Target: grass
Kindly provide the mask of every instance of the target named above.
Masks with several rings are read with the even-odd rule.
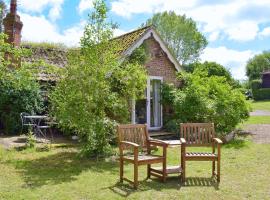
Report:
[[[65,44],[61,43],[57,43],[43,42],[39,42],[39,43],[27,41],[23,41],[22,44],[22,46],[28,46],[33,48],[37,48],[52,49],[67,49],[67,46]]]
[[[250,116],[250,118],[245,122],[244,123],[245,125],[254,124],[270,124],[270,116]]]
[[[263,124],[270,124],[270,116],[250,116],[248,120],[240,124],[238,124],[237,128],[243,129],[245,127],[249,125],[251,125],[258,124],[256,125]]]
[[[248,120],[243,123],[238,125],[238,128],[242,128],[248,125],[259,124],[270,124],[270,116],[250,116]],[[270,111],[270,101],[251,101],[251,106],[253,111],[257,110]]]
[[[270,111],[270,102],[269,100],[267,101],[252,101],[251,104],[253,110],[261,110]]]
[[[65,200],[72,199],[151,199],[226,199],[270,199],[270,184],[269,180],[270,162],[270,144],[254,144],[247,139],[239,138],[234,141],[222,147],[222,171],[221,182],[219,185],[211,179],[211,162],[189,162],[187,171],[188,183],[186,186],[180,184],[178,177],[169,178],[165,184],[158,181],[156,179],[144,180],[146,176],[146,169],[143,165],[139,171],[139,178],[140,182],[139,189],[135,192],[127,183],[121,184],[118,183],[118,162],[113,158],[98,161],[87,159],[79,158],[75,147],[66,146],[54,148],[50,151],[46,152],[40,152],[33,150],[16,151],[16,150],[7,151],[0,148],[0,167],[1,171],[0,180],[0,199],[11,200],[25,199],[29,200],[36,199],[52,199],[56,200],[61,199]],[[175,165],[179,163],[179,148],[170,148],[169,153],[168,162]],[[128,177],[132,178],[132,165],[126,165],[125,170]]]

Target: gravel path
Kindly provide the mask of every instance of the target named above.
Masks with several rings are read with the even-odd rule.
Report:
[[[250,112],[250,116],[270,116],[270,111],[260,110],[256,110],[252,112]]]
[[[269,143],[270,145],[270,124],[255,124],[253,125],[248,125],[245,129],[245,131],[249,132],[251,134],[254,141],[255,142],[261,144],[265,143]]]

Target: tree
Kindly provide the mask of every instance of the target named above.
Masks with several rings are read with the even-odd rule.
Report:
[[[195,22],[190,18],[188,18],[184,15],[177,15],[174,11],[167,12],[154,14],[152,18],[148,19],[145,25],[152,25],[155,27],[176,57],[180,64],[184,64],[191,63],[198,60],[201,53],[207,45],[207,41],[205,37],[199,32]]]
[[[3,20],[5,16],[6,12],[6,3],[5,5],[4,1],[0,0],[0,33],[4,32],[3,31]]]
[[[115,134],[112,127],[115,121],[125,123],[129,118],[129,99],[140,95],[144,91],[146,84],[146,73],[143,67],[137,63],[119,62],[119,57],[116,43],[112,40],[115,24],[108,22],[107,14],[108,10],[104,0],[95,0],[93,4],[94,8],[89,17],[88,23],[85,28],[84,35],[81,40],[81,46],[80,50],[76,51],[69,61],[66,71],[53,92],[50,96],[53,114],[59,121],[59,125],[65,130],[69,130],[76,133],[80,136],[82,143],[82,153],[85,155],[97,156],[107,154],[110,148],[109,144],[110,140]]]
[[[256,55],[248,61],[247,65],[246,66],[246,75],[248,76],[249,80],[250,81],[261,78],[261,73],[267,70],[270,70],[270,51],[264,51],[263,53]]]
[[[220,64],[219,64],[215,62],[209,62],[207,61],[203,63],[196,62],[191,64],[186,67],[185,67],[187,72],[192,72],[192,73],[196,71],[204,72],[205,74],[205,76],[209,77],[213,76],[224,77],[228,83],[234,87],[238,87],[237,88],[241,87],[240,83],[232,77],[230,71]]]

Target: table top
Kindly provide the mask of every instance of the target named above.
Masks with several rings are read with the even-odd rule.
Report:
[[[48,116],[42,115],[31,115],[33,116],[30,115],[28,116],[24,116],[24,118],[35,119],[43,119],[48,118]]]
[[[180,140],[163,140],[164,142],[170,146],[176,146],[181,145],[181,144]]]

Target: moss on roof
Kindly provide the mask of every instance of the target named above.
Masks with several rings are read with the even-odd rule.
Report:
[[[21,46],[27,49],[31,50],[32,54],[23,58],[21,62],[33,63],[38,62],[42,60],[48,64],[63,68],[67,65],[68,61],[68,53],[73,50],[75,49],[73,48],[69,48],[63,44],[53,43],[47,43],[45,42],[41,43],[27,42],[23,42]],[[117,42],[119,48],[117,48],[120,54],[124,52],[130,47],[138,40],[151,28],[150,26],[146,26],[146,27],[141,28],[125,34],[117,37],[112,40],[113,41]]]
[[[32,53],[28,56],[26,56],[22,58],[22,62],[33,63],[38,62],[41,60],[47,63],[48,64],[63,68],[67,65],[67,58],[69,49],[67,47],[63,46],[56,45],[44,43],[23,43],[21,46],[26,49],[29,49]]]
[[[45,63],[49,65],[61,68],[64,68],[68,63],[68,56],[71,51],[77,51],[78,49],[73,48],[69,48],[66,46],[62,44],[52,43],[42,43],[26,42],[21,43],[21,47],[28,49],[32,52],[31,54],[22,58],[22,62],[36,64],[45,65],[41,63]],[[118,50],[120,55],[130,48],[133,44],[141,38],[141,37],[152,27],[148,26],[133,31],[117,37],[111,40],[116,42],[118,46],[117,50]],[[40,75],[40,80],[44,80],[46,81],[50,80],[50,75],[42,73]],[[42,68],[45,66],[39,66]]]
[[[137,41],[150,29],[151,29],[151,26],[148,26],[141,28],[125,34],[115,38],[112,40],[115,41],[119,47],[119,52],[122,53],[129,49],[129,47],[130,47]]]
[[[21,46],[29,46],[38,48],[53,49],[62,49],[60,50],[68,49],[68,48],[65,44],[61,43],[44,42],[36,42],[26,41],[22,41]]]

